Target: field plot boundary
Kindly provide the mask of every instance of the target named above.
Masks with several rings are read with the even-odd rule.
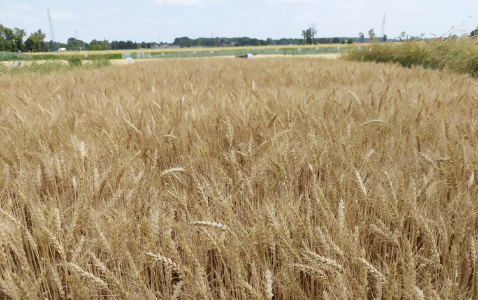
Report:
[[[137,59],[166,58],[204,57],[229,56],[243,56],[248,54],[257,55],[308,55],[331,54],[343,53],[343,48],[339,46],[335,47],[326,47],[316,46],[318,47],[292,48],[257,48],[234,50],[228,49],[224,50],[220,48],[213,50],[205,50],[193,49],[186,51],[168,51],[158,52],[159,51],[152,52],[140,51],[122,52],[122,59],[130,58]]]

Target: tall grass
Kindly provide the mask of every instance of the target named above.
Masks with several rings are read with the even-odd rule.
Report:
[[[360,46],[344,54],[344,57],[349,60],[399,63],[400,65],[408,67],[415,66],[421,66],[434,69],[447,70],[454,72],[468,74],[478,78],[478,38],[464,38],[450,38],[444,41],[438,40],[419,41],[415,40],[397,43],[390,42],[386,43],[371,43],[370,46]]]
[[[0,51],[0,61],[15,61],[15,60],[19,61],[24,60],[31,60],[33,59],[32,55],[24,53],[12,52]]]
[[[15,299],[113,298],[132,299],[401,299],[475,299],[478,293],[477,258],[478,221],[477,208],[478,127],[476,119],[477,82],[468,77],[412,67],[408,69],[393,65],[289,57],[245,60],[233,59],[175,59],[108,67],[100,70],[80,68],[64,74],[29,74],[0,78],[0,175],[0,298]]]
[[[89,61],[84,64],[82,60],[75,58],[71,58],[66,61],[53,60],[55,61],[19,61],[19,64],[15,66],[13,63],[0,63],[0,76],[10,75],[21,75],[27,73],[33,73],[48,74],[54,72],[66,72],[80,67],[88,69],[95,68],[96,69],[112,65],[109,60],[99,59]]]

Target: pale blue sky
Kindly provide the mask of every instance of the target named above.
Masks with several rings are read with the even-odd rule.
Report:
[[[18,27],[26,30],[28,34],[39,29],[47,33],[47,40],[52,39],[46,9],[50,9],[56,41],[65,42],[70,37],[75,37],[75,29],[78,38],[89,43],[92,39],[103,40],[132,40],[138,42],[164,41],[171,42],[177,37],[187,36],[191,38],[206,37],[234,37],[245,36],[262,39],[271,38],[300,38],[302,30],[315,23],[319,37],[358,36],[359,31],[366,34],[372,27],[378,36],[381,32],[384,13],[386,13],[385,32],[389,38],[397,37],[403,31],[412,36],[418,36],[423,33],[427,36],[447,34],[454,27],[453,33],[461,35],[476,28],[478,24],[478,0],[364,0],[360,1],[298,0],[142,0],[131,1],[115,0],[77,0],[73,1],[61,0],[0,0],[0,24],[11,28]]]

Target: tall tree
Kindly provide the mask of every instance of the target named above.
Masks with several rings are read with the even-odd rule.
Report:
[[[403,40],[406,36],[406,32],[404,31],[403,31],[400,36],[400,40]]]
[[[267,38],[266,40],[266,44],[269,45],[275,45],[276,44],[272,38]]]
[[[7,27],[4,27],[4,28],[3,32],[5,37],[7,41],[13,41],[15,37],[14,31],[11,29]]]
[[[120,49],[119,46],[119,42],[117,41],[112,41],[111,44],[111,48],[112,50],[116,50]]]
[[[0,51],[15,52],[19,50],[15,41],[15,31],[10,28],[6,27],[1,24],[0,25]]]
[[[108,45],[109,45],[108,41],[104,40],[105,41],[98,41],[95,39],[94,39],[90,42],[89,46],[89,50],[108,50]]]
[[[0,51],[5,51],[5,47],[6,41],[5,37],[4,32],[5,27],[1,24],[0,25]]]
[[[6,51],[6,42],[5,37],[1,35],[1,32],[0,35],[0,51]]]
[[[317,35],[317,31],[315,27],[315,24],[312,24],[309,28],[311,32],[312,43],[315,43],[315,39]]]
[[[314,26],[311,26],[305,30],[302,31],[302,35],[304,39],[306,44],[311,44],[314,42],[315,36],[317,33],[316,28],[315,30]]]
[[[374,29],[370,29],[368,32],[368,33],[370,40],[375,39],[375,34]]]
[[[84,41],[76,39],[72,37],[70,37],[67,42],[68,49],[71,50],[83,50],[87,49],[88,45]]]
[[[472,36],[478,36],[478,27],[469,34]]]
[[[28,51],[37,52],[41,52],[43,47],[43,42],[46,36],[46,34],[41,31],[41,29],[40,28],[37,32],[33,32],[28,38],[25,42],[25,47]]]
[[[363,32],[359,32],[359,38],[361,43],[365,42],[364,41],[364,33]]]
[[[58,51],[59,48],[67,48],[67,45],[63,43],[52,41],[54,40],[51,40],[48,42],[49,46],[49,51]]]
[[[23,39],[26,35],[26,34],[25,30],[17,28],[14,28],[14,40],[17,45],[17,49],[20,51],[22,51],[24,50],[24,46]]]

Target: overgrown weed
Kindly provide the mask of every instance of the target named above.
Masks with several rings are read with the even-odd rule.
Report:
[[[387,62],[397,63],[405,67],[418,66],[422,66],[426,68],[445,70],[464,74],[468,74],[474,77],[478,77],[478,38],[474,37],[470,38],[466,37],[451,37],[445,40],[434,39],[421,41],[417,40],[402,42],[372,43],[368,46],[361,46],[345,53],[343,57],[349,60],[362,61]]]

